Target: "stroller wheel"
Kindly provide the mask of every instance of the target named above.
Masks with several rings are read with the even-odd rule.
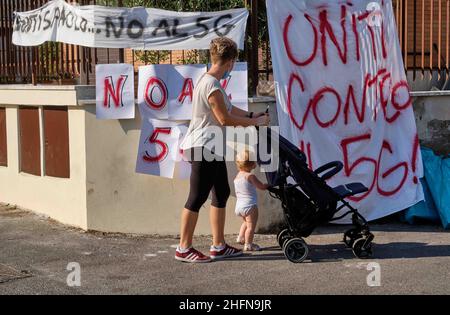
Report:
[[[352,247],[354,255],[359,258],[362,259],[370,258],[372,255],[372,243],[365,238],[360,238],[356,240],[355,240]]]
[[[295,238],[288,240],[285,244],[283,249],[285,255],[288,260],[294,263],[299,263],[303,261],[307,258],[309,251],[308,247],[306,243],[303,239],[299,238]]]
[[[344,234],[343,241],[348,247],[352,248],[355,241],[356,240],[362,237],[362,235],[358,229],[354,228],[347,230]]]
[[[286,242],[287,241],[292,238],[288,229],[282,229],[277,235],[277,241],[280,247],[283,248],[283,247]]]

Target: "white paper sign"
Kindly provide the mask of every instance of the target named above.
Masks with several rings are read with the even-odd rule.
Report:
[[[102,48],[125,48],[154,50],[208,49],[212,39],[223,36],[229,37],[235,41],[240,49],[244,49],[244,42],[248,11],[244,8],[212,12],[177,12],[143,7],[125,8],[104,7],[95,5],[77,6],[72,5],[62,0],[52,0],[42,7],[29,12],[15,12],[12,42],[16,45],[29,46],[39,45],[47,41],[53,41],[90,47]]]
[[[169,118],[169,109],[168,105],[169,89],[166,83],[168,79],[167,69],[169,65],[151,65],[147,66],[143,66],[139,67],[138,101],[138,104],[141,116],[146,118],[167,119]]]
[[[227,93],[232,104],[237,107],[246,111],[248,111],[248,77],[247,62],[236,62],[234,67],[228,79],[221,80],[221,84]]]
[[[188,125],[184,125],[179,125],[177,126],[180,132],[178,145],[177,147],[177,151],[178,153],[176,165],[175,167],[174,178],[181,179],[188,179],[190,178],[191,170],[191,165],[183,154],[183,152],[180,146],[186,134],[188,129]]]
[[[160,119],[181,120],[190,120],[192,116],[192,94],[196,83],[201,75],[205,73],[206,69],[205,65],[151,65],[139,67],[139,77],[138,102],[141,115],[145,117]]]
[[[151,118],[159,119],[182,120],[190,120],[192,116],[192,95],[195,85],[200,78],[207,70],[206,65],[170,65],[153,65],[143,66],[139,68],[139,81],[138,102],[141,115]],[[235,66],[228,79],[221,80],[221,84],[229,97],[233,105],[244,110],[248,111],[248,93],[247,62],[238,62]]]
[[[181,162],[181,153],[179,149],[179,144],[187,126],[179,123],[161,120],[147,119],[143,118],[136,167],[136,172],[146,174],[170,178],[174,178],[174,172],[176,164],[181,164],[181,168],[186,167],[185,162]],[[185,174],[186,170],[182,169],[182,174]]]
[[[276,92],[280,133],[303,150],[308,158],[308,164],[314,169],[330,161],[338,160],[344,163],[344,170],[327,182],[332,186],[353,182],[361,182],[369,188],[368,192],[347,198],[367,219],[373,220],[407,208],[423,199],[423,193],[419,178],[423,176],[421,156],[410,94],[404,70],[391,1],[365,0],[349,2],[337,0],[266,0],[274,75],[278,87]]]
[[[192,118],[192,102],[193,92],[195,85],[200,78],[206,71],[206,65],[202,65],[174,65],[169,71],[169,119],[174,120],[184,120]]]
[[[97,119],[133,119],[135,115],[134,86],[134,75],[133,66],[130,64],[101,64],[96,66],[96,115]]]

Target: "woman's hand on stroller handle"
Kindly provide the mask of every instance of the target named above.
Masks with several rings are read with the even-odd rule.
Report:
[[[263,112],[254,113],[253,116],[255,118],[266,115],[270,114],[269,113],[269,106],[267,106],[266,110]]]
[[[255,118],[255,126],[268,126],[270,122],[270,116],[268,114],[262,113],[264,114],[260,116]]]

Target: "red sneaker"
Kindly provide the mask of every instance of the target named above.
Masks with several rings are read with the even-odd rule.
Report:
[[[177,248],[175,255],[175,259],[183,262],[196,263],[204,263],[211,262],[211,258],[207,256],[206,256],[192,247],[186,252],[184,253],[179,252]]]
[[[228,245],[229,244],[225,244],[225,247],[221,250],[216,249],[214,246],[211,246],[210,251],[210,255],[211,259],[219,259],[233,257],[239,256],[243,254],[242,250],[233,247]]]

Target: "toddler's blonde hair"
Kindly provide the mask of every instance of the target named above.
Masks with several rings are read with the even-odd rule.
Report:
[[[250,160],[250,153],[248,149],[245,149],[236,155],[236,163],[237,167],[239,170],[250,171],[256,166],[256,162]]]

